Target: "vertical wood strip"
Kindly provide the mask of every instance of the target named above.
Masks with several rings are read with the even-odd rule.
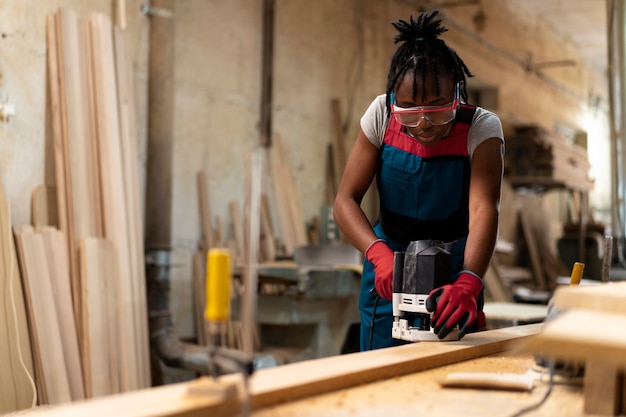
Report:
[[[69,265],[69,260],[65,238],[62,232],[52,227],[44,227],[36,230],[43,238],[45,252],[51,284],[54,304],[59,325],[61,341],[70,389],[72,401],[85,399],[78,334],[71,302],[71,287]]]
[[[2,182],[0,181],[0,324],[0,363],[4,364],[0,375],[0,413],[6,413],[29,408],[32,404],[32,400],[35,394],[31,386],[28,376],[35,377],[24,297],[24,293],[19,274],[19,267],[16,255],[10,221],[9,208],[4,192]],[[24,362],[25,370],[21,367]]]
[[[133,244],[130,234],[132,227],[129,222],[125,179],[123,173],[123,162],[120,127],[120,121],[117,97],[117,85],[113,44],[113,33],[110,19],[100,14],[93,14],[90,20],[94,54],[94,80],[97,115],[99,119],[98,126],[98,141],[100,164],[103,173],[100,177],[102,181],[104,232],[104,236],[112,241],[116,248],[119,265],[119,273],[117,277],[121,286],[121,299],[119,329],[122,334],[120,350],[121,354],[121,370],[124,389],[131,390],[146,387],[144,374],[147,369],[148,353],[142,350],[142,344],[140,340],[144,335],[140,322],[142,304],[137,290],[136,271],[133,266]]]
[[[257,308],[256,304],[258,280],[257,272],[260,237],[260,217],[262,165],[261,154],[253,153],[246,159],[246,196],[244,214],[246,221],[246,244],[244,268],[244,300],[242,306],[242,320],[243,350],[246,355],[252,356],[254,352],[254,341],[253,337],[256,320]]]
[[[117,84],[118,107],[120,114],[120,124],[122,159],[125,192],[126,214],[128,218],[128,236],[131,253],[130,257],[133,274],[134,297],[136,301],[137,341],[140,357],[146,358],[140,362],[141,387],[147,387],[151,385],[150,367],[148,358],[149,348],[145,263],[143,237],[144,236],[141,213],[138,146],[138,140],[135,105],[135,86],[133,81],[132,66],[129,61],[127,32],[117,27],[113,31]]]
[[[213,233],[211,225],[211,215],[206,177],[206,173],[200,170],[197,174],[197,181],[199,206],[201,225],[203,237],[202,246],[202,250],[206,256],[210,248],[213,247]]]
[[[112,394],[119,392],[120,384],[119,364],[117,356],[119,340],[116,330],[118,319],[118,306],[115,300],[119,298],[117,283],[109,278],[117,276],[117,257],[114,245],[110,240],[94,238],[89,238],[81,241],[80,253],[81,259],[81,275],[83,279],[83,314],[85,318],[85,337],[83,341],[83,349],[85,353],[85,375],[86,391],[89,398]]]

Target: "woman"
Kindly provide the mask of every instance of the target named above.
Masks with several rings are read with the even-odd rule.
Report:
[[[361,119],[361,129],[347,162],[334,205],[335,220],[350,242],[365,255],[359,303],[361,318],[361,350],[380,348],[403,343],[391,338],[392,316],[391,310],[393,251],[404,251],[411,240],[432,239],[452,244],[452,271],[451,284],[432,290],[426,306],[433,311],[431,324],[439,338],[444,338],[458,324],[460,338],[468,331],[486,326],[482,306],[483,277],[493,252],[497,233],[504,150],[504,140],[500,120],[496,115],[482,108],[462,104],[467,100],[466,78],[473,76],[459,56],[438,36],[447,30],[442,24],[436,11],[392,23],[398,32],[394,42],[400,44],[390,63],[386,93],[375,98]],[[380,200],[379,218],[373,228],[360,206],[361,200],[376,176]]]

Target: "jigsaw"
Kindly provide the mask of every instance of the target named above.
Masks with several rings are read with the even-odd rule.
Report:
[[[394,257],[392,305],[394,319],[392,327],[392,337],[398,339],[414,342],[421,341],[441,341],[458,340],[458,328],[453,329],[444,339],[439,339],[431,326],[431,314],[427,310],[425,304],[427,297],[432,290],[441,286],[451,283],[451,245],[437,240],[419,240],[410,242],[405,252],[395,252]]]

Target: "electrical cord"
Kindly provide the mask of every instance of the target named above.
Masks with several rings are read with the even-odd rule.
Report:
[[[375,294],[376,296],[372,312],[372,314],[370,326],[369,339],[369,343],[368,350],[372,350],[373,335],[374,329],[375,319],[375,315],[378,303],[380,299],[380,297],[376,291],[374,287],[370,291],[371,294]]]
[[[519,417],[523,415],[540,407],[547,399],[551,393],[554,385],[555,361],[550,359],[549,364],[549,377],[550,375],[549,381],[548,388],[546,392],[540,401],[530,406],[524,408],[515,413],[510,417]]]

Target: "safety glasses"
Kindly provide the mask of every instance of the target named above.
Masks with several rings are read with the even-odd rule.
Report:
[[[425,122],[431,125],[437,126],[447,124],[454,120],[459,103],[459,87],[457,83],[455,90],[455,96],[453,102],[439,106],[423,106],[407,108],[403,108],[395,105],[395,94],[392,90],[390,99],[391,103],[391,110],[397,122],[406,127],[415,127]]]

